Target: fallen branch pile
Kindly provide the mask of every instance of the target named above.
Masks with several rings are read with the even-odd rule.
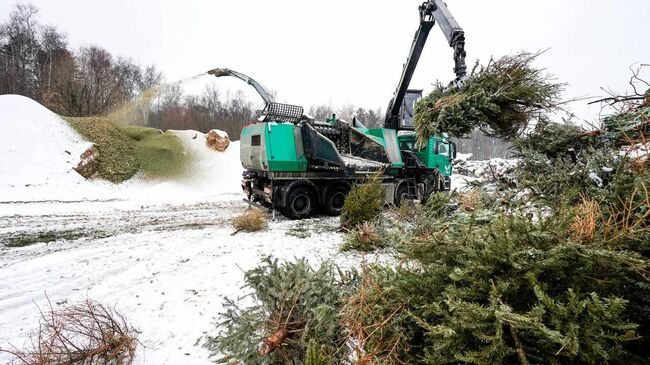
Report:
[[[58,364],[81,365],[128,365],[133,362],[137,345],[137,339],[138,331],[128,324],[124,316],[112,309],[89,299],[79,304],[70,306],[55,310],[48,298],[48,309],[44,312],[39,309],[41,317],[39,327],[31,333],[27,346],[23,349],[0,349],[14,357],[8,364],[15,365],[41,365]]]

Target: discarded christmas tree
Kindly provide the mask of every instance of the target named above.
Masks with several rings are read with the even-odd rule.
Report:
[[[648,337],[650,333],[650,260],[650,170],[638,167],[650,159],[645,130],[644,106],[630,105],[623,113],[607,118],[602,129],[587,130],[572,124],[540,123],[524,137],[511,139],[520,163],[512,170],[509,182],[490,181],[491,189],[477,197],[455,196],[450,204],[432,204],[431,212],[440,212],[440,208],[459,207],[450,214],[428,214],[404,234],[402,246],[403,260],[411,264],[396,268],[378,267],[368,271],[362,285],[364,305],[347,306],[356,309],[356,323],[365,323],[364,328],[382,327],[382,332],[363,332],[364,348],[375,353],[374,361],[381,361],[389,355],[392,363],[459,364],[537,363],[558,364],[645,364],[650,356]],[[387,343],[395,344],[398,351],[390,352]]]
[[[276,259],[267,256],[261,265],[245,274],[246,285],[251,291],[252,304],[226,299],[226,312],[222,313],[223,321],[217,325],[218,334],[207,338],[205,345],[211,352],[217,363],[268,364],[287,364],[302,365],[306,354],[311,354],[311,360],[329,358],[341,360],[344,354],[337,351],[344,336],[344,330],[339,319],[339,310],[344,298],[354,285],[354,275],[341,272],[330,263],[322,263],[318,269],[312,269],[304,259],[296,262],[279,263]],[[317,349],[309,346],[310,342],[320,344]]]
[[[559,102],[563,85],[553,81],[552,77],[540,69],[534,68],[532,64],[539,54],[521,53],[511,56],[506,56],[497,60],[492,60],[484,67],[476,66],[470,75],[460,88],[444,87],[441,83],[427,96],[417,103],[415,114],[415,129],[419,145],[424,145],[431,135],[447,133],[455,137],[466,137],[475,129],[479,129],[489,135],[503,137],[513,137],[522,132],[533,118],[538,118],[555,109]]]
[[[374,220],[381,215],[382,209],[384,202],[384,189],[382,185],[382,181],[380,176],[372,176],[362,183],[353,187],[346,199],[340,217],[341,227],[350,230],[355,229],[360,224]]]

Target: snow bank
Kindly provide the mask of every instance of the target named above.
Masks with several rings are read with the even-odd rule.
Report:
[[[31,195],[31,200],[37,200],[47,195],[57,196],[89,183],[72,169],[79,161],[80,155],[89,147],[89,143],[82,138],[57,115],[31,99],[16,95],[0,95],[0,170],[0,201],[24,198],[25,193]]]
[[[484,179],[503,176],[508,174],[509,170],[516,166],[519,160],[513,159],[494,158],[490,160],[485,160],[475,161],[464,159],[458,159],[454,161],[454,172],[460,175],[480,179]]]

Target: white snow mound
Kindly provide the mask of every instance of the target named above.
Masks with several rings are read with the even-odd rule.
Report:
[[[86,180],[72,169],[80,162],[80,156],[91,144],[81,136],[57,115],[35,101],[26,97],[14,95],[0,95],[0,203],[46,201],[116,200],[154,204],[187,201],[221,200],[226,195],[241,194],[241,175],[243,170],[239,158],[239,142],[231,142],[225,152],[218,152],[209,148],[204,133],[188,130],[171,132],[179,136],[185,145],[191,161],[190,171],[183,179],[172,181],[148,180],[139,175],[122,184],[114,184],[101,180]],[[227,136],[226,132],[215,130],[222,136]],[[0,204],[0,210],[10,206]]]
[[[88,182],[72,169],[79,162],[81,153],[90,145],[57,115],[35,101],[26,97],[15,95],[0,95],[0,190],[6,193],[25,188],[34,188],[48,186],[48,190],[68,190],[77,185]]]

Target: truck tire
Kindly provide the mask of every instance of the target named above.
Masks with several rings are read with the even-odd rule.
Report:
[[[314,209],[316,201],[310,188],[303,186],[297,186],[289,192],[283,212],[286,217],[295,220],[303,219],[309,217]]]
[[[331,216],[336,216],[340,215],[349,191],[350,190],[343,186],[333,186],[328,191],[324,201],[323,206],[325,213]]]
[[[396,208],[401,206],[403,202],[407,202],[410,201],[408,192],[408,188],[407,183],[403,182],[405,183],[400,184],[395,195],[395,204]]]
[[[431,195],[440,191],[439,189],[440,183],[439,181],[425,181],[424,189],[425,189],[424,193],[420,202],[422,205],[426,204]]]

